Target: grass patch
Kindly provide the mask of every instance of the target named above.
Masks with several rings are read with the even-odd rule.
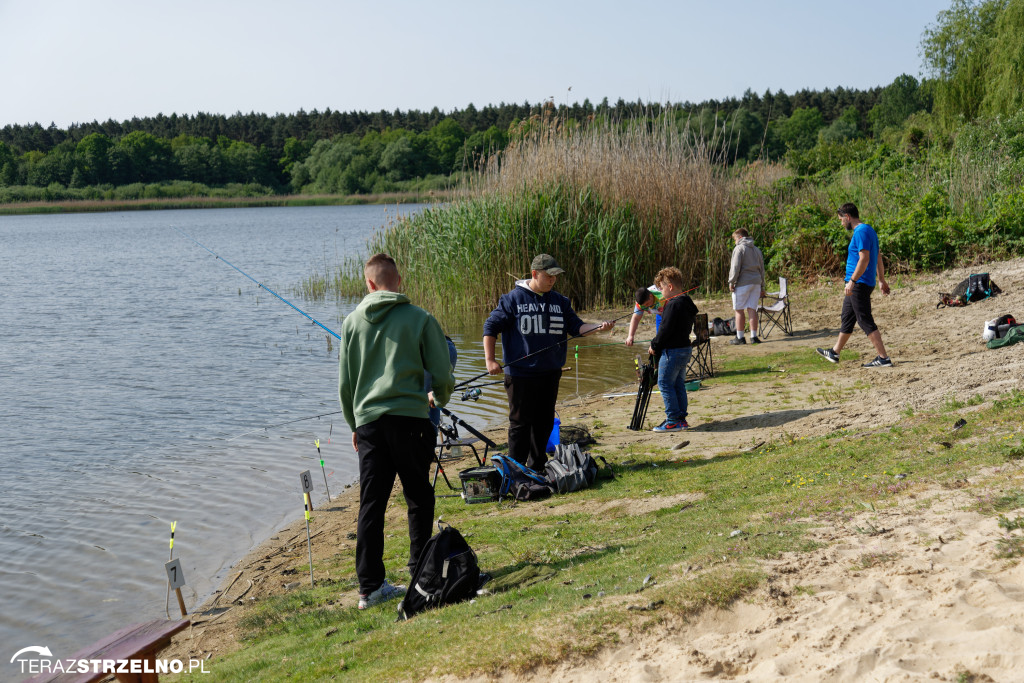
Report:
[[[1002,559],[1010,559],[1024,556],[1024,537],[1020,536],[1007,536],[997,540],[995,557]]]
[[[935,442],[947,438],[949,419],[941,407],[932,413],[921,413],[891,429],[808,438],[782,436],[752,452],[722,453],[709,458],[683,459],[679,452],[640,444],[628,449],[592,448],[608,460],[617,476],[582,492],[534,503],[466,505],[457,499],[438,499],[436,514],[460,529],[478,554],[481,566],[508,589],[420,615],[406,623],[395,623],[394,603],[360,612],[353,605],[354,578],[353,549],[342,550],[316,569],[334,580],[257,603],[242,623],[246,648],[212,661],[201,681],[317,681],[334,677],[355,680],[415,680],[447,673],[464,676],[508,671],[521,673],[572,656],[589,654],[624,637],[685,619],[711,608],[726,607],[764,584],[761,560],[817,547],[804,530],[890,506],[912,492],[937,485],[959,486],[981,468],[1005,466],[1006,433],[1016,438],[1024,421],[1024,407],[1009,395],[973,413],[970,437],[942,447]],[[977,509],[992,516],[1024,507],[1024,491],[1013,489],[978,497]],[[385,565],[394,568],[405,565],[409,542],[402,526],[390,525],[385,543]],[[896,553],[878,552],[861,555],[852,569],[865,569],[898,561]],[[1002,558],[1024,555],[1023,537],[1009,533],[996,550]],[[770,360],[798,370],[815,359],[796,351]],[[1004,518],[1008,533],[1021,527],[1021,518]],[[755,367],[745,358],[730,363],[737,370]],[[404,584],[409,575],[395,572],[387,578]],[[869,524],[859,531],[870,536],[877,530]]]
[[[885,552],[870,552],[861,555],[855,567],[857,569],[868,569],[873,567],[890,565],[898,559],[899,555],[895,553]]]
[[[730,384],[744,384],[754,380],[763,380],[770,381],[784,387],[788,386],[792,377],[811,373],[834,372],[840,365],[827,363],[812,349],[800,349],[767,354],[762,356],[742,355],[716,360],[717,366],[714,381]],[[849,360],[857,357],[854,352],[844,351],[841,358]]]

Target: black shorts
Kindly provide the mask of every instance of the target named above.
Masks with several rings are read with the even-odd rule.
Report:
[[[840,333],[845,334],[852,334],[856,322],[867,336],[878,329],[873,319],[871,308],[871,297],[874,287],[868,286],[862,283],[853,283],[852,294],[844,297],[841,318],[841,324]]]

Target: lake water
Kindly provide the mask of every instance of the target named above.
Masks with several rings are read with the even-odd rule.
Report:
[[[332,495],[354,480],[357,471],[348,428],[339,414],[267,429],[271,425],[337,411],[337,346],[321,329],[172,228],[177,227],[334,330],[358,301],[305,301],[295,291],[302,279],[364,251],[366,239],[396,213],[395,207],[357,206],[132,212],[0,218],[0,502],[0,608],[1,678],[12,673],[9,657],[26,645],[49,646],[55,657],[64,656],[126,624],[177,613],[173,596],[168,609],[164,563],[168,560],[171,523],[177,521],[173,556],[180,558],[188,585],[184,591],[189,609],[208,596],[242,555],[303,512],[298,473],[311,469],[317,500],[325,496],[314,440],[319,439]],[[580,394],[628,381],[631,371],[626,348],[596,346],[581,352]],[[501,387],[486,387],[479,402],[460,402],[457,394],[449,408],[480,429],[502,422],[507,408]],[[460,348],[459,380],[484,372],[479,324],[469,330],[447,330]],[[576,392],[575,369],[562,378],[562,398]],[[404,205],[396,211],[407,215],[421,207]]]

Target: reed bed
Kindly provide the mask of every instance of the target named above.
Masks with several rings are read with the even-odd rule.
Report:
[[[405,289],[414,300],[444,318],[479,318],[517,278],[528,277],[531,258],[540,251],[552,254],[567,270],[557,287],[580,308],[628,305],[637,286],[649,285],[658,269],[671,264],[681,268],[686,288],[722,289],[729,267],[731,180],[724,154],[699,141],[708,137],[696,135],[670,111],[656,118],[623,122],[597,121],[581,127],[547,114],[524,122],[505,151],[485,159],[452,202],[392,223],[369,240],[368,252],[386,251],[400,263]],[[359,294],[359,271],[350,264],[343,266],[335,279],[338,294]]]

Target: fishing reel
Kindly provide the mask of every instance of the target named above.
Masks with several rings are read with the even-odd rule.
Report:
[[[482,394],[482,389],[478,387],[476,388],[469,389],[462,393],[461,400],[464,401],[470,400],[477,401]]]
[[[439,424],[438,429],[443,436],[445,441],[456,441],[460,438],[459,435],[458,430],[453,420],[449,426],[445,426],[444,423]]]

